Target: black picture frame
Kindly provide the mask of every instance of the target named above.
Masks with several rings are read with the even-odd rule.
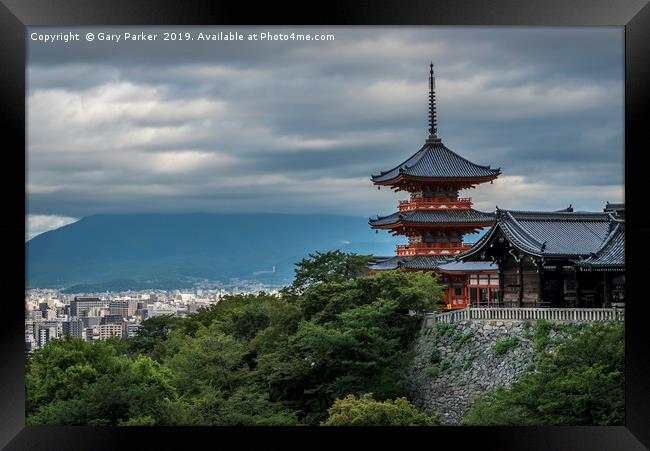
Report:
[[[284,7],[271,1],[254,6],[244,2],[219,3],[203,1],[131,0],[0,0],[0,115],[3,131],[5,168],[1,180],[5,210],[0,221],[0,233],[5,264],[3,280],[3,321],[0,330],[2,355],[0,359],[0,446],[9,449],[113,449],[159,445],[163,449],[192,446],[224,446],[234,438],[238,447],[248,447],[251,440],[261,441],[265,447],[329,447],[347,444],[349,434],[362,435],[364,448],[382,443],[397,435],[403,446],[417,440],[434,447],[465,446],[470,442],[482,449],[517,450],[640,450],[650,446],[650,342],[646,301],[642,294],[646,241],[650,236],[650,227],[644,220],[642,180],[647,177],[642,155],[650,148],[643,118],[648,116],[648,81],[650,77],[650,9],[647,0],[594,0],[588,3],[578,0],[518,0],[370,1],[331,1],[320,4],[305,3]],[[245,431],[234,428],[156,428],[26,427],[24,409],[24,348],[23,331],[25,202],[25,71],[27,26],[186,25],[456,25],[507,26],[625,26],[625,178],[627,238],[627,292],[630,300],[626,308],[626,426],[614,427],[508,427],[366,428],[257,428]]]

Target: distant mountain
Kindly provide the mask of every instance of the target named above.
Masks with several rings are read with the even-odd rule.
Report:
[[[72,287],[72,292],[159,288],[166,289],[186,287],[199,280],[224,281],[236,278],[272,285],[286,284],[292,280],[294,263],[316,251],[340,250],[362,254],[390,255],[394,253],[394,240],[386,233],[377,234],[369,229],[366,218],[330,215],[242,214],[197,214],[156,214],[96,215],[34,237],[26,243],[27,267],[27,284],[29,288]]]

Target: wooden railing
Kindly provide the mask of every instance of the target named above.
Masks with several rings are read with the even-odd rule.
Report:
[[[418,198],[413,198],[406,200],[399,201],[399,211],[407,211],[419,209],[469,209],[472,205],[471,198],[431,198],[422,197]]]
[[[473,244],[458,242],[448,242],[430,243],[420,242],[418,243],[413,243],[402,245],[397,245],[396,252],[398,256],[413,255],[452,255],[471,248]]]
[[[507,321],[544,320],[553,322],[557,321],[578,322],[617,321],[624,321],[624,310],[615,308],[473,308],[469,307],[464,309],[439,314],[431,313],[425,315],[425,324],[430,327],[438,323],[453,323],[465,320],[503,320]]]

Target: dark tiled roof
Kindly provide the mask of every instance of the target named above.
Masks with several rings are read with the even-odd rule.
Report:
[[[607,202],[607,203],[603,211],[606,212],[610,212],[620,210],[625,210],[625,203],[613,203]]]
[[[479,252],[490,239],[494,234],[497,227],[498,221],[494,226],[489,229],[487,233],[486,233],[475,243],[472,246],[469,250],[460,253],[454,256],[455,260],[460,261],[464,261],[464,259],[468,257],[473,256]]]
[[[577,212],[564,211],[548,212],[501,210],[497,208],[496,225],[469,250],[457,256],[458,259],[463,259],[479,253],[499,229],[511,244],[520,250],[531,255],[540,256],[576,258],[580,256],[587,256],[601,248],[604,242],[611,232],[612,222],[617,220],[607,213]]]
[[[382,262],[369,266],[369,270],[391,270],[395,269],[430,270],[435,269],[442,263],[450,262],[451,258],[447,256],[396,256]]]
[[[494,263],[485,261],[473,261],[469,262],[457,261],[452,261],[452,262],[441,264],[438,269],[442,271],[453,272],[459,272],[463,273],[470,272],[493,271],[498,271],[498,265]]]
[[[599,250],[586,259],[576,264],[582,267],[602,268],[625,267],[625,233],[623,221],[617,221],[614,226],[612,231],[607,238]]]
[[[372,256],[368,262],[368,267],[376,265],[384,262],[394,257],[392,256]]]
[[[464,210],[415,210],[404,212],[397,212],[390,215],[374,219],[370,218],[368,223],[372,226],[378,226],[394,224],[399,222],[422,223],[463,223],[470,224],[493,223],[495,218],[493,214],[470,209]]]
[[[429,143],[428,142],[416,153],[403,163],[392,169],[371,177],[372,181],[377,183],[389,181],[396,178],[401,174],[414,177],[433,178],[494,178],[500,174],[500,168],[492,169],[488,166],[482,166],[475,164],[453,152],[440,142]]]
[[[406,257],[402,264],[401,267],[407,269],[433,269],[438,268],[440,264],[451,261],[451,257],[445,256],[412,256]]]
[[[396,269],[400,266],[398,264],[404,257],[389,257],[389,258],[381,260],[376,259],[369,262],[368,268],[371,270],[391,270]]]

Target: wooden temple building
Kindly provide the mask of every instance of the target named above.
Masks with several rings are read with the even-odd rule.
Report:
[[[492,181],[500,175],[500,170],[478,165],[463,158],[446,147],[437,135],[434,76],[431,63],[429,82],[429,135],[421,149],[398,166],[371,177],[373,184],[409,193],[409,199],[400,201],[397,213],[369,219],[370,228],[387,230],[393,235],[407,236],[408,244],[398,244],[395,257],[375,257],[369,266],[370,272],[398,269],[437,272],[445,286],[445,304],[449,310],[467,307],[582,307],[586,308],[623,307],[625,300],[625,205],[608,202],[602,212],[574,212],[572,208],[548,212],[497,209],[494,213],[473,210],[471,199],[459,197],[459,191]],[[464,235],[477,232],[485,227],[492,227],[474,246],[463,242]]]
[[[606,207],[603,213],[585,212],[576,212],[570,207],[565,210],[550,212],[519,211],[496,209],[496,224],[468,251],[457,257],[462,261],[491,261],[498,266],[498,305],[506,307],[581,307],[590,308],[623,307],[625,300],[625,221]],[[619,204],[622,213],[625,207]]]
[[[470,249],[471,245],[463,242],[464,235],[477,232],[492,225],[495,219],[493,214],[473,209],[471,198],[459,197],[459,191],[472,188],[481,183],[491,182],[500,175],[500,170],[476,164],[460,156],[445,146],[437,135],[434,69],[431,63],[429,81],[429,135],[422,148],[398,166],[371,177],[372,183],[380,187],[387,186],[396,191],[409,192],[409,198],[399,202],[398,211],[389,215],[370,219],[369,223],[372,229],[389,231],[393,235],[407,236],[408,244],[398,244],[395,257],[375,259],[369,267],[370,272],[395,269],[435,271],[442,275],[442,281],[446,284],[445,297],[448,308],[464,308],[470,301],[471,291],[468,287],[470,276],[487,281],[489,285],[480,285],[493,289],[497,287],[496,266],[490,263],[475,263],[465,264],[453,261],[453,257]],[[441,271],[441,265],[453,263],[452,267]]]

